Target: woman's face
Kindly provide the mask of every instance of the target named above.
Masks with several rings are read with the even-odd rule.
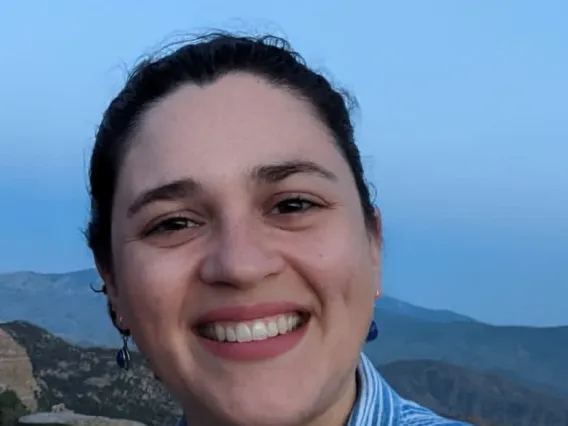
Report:
[[[374,296],[380,285],[379,231],[366,229],[356,187],[348,165],[336,147],[326,127],[317,119],[309,104],[284,89],[273,87],[263,79],[247,74],[231,74],[203,87],[185,85],[152,107],[143,117],[124,160],[118,180],[112,218],[113,272],[105,276],[115,310],[158,376],[179,399],[196,426],[207,419],[213,424],[299,424],[319,416],[343,415],[354,398],[354,371],[372,314]]]

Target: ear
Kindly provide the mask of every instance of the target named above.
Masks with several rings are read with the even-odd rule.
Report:
[[[114,312],[117,312],[117,291],[113,276],[109,268],[105,267],[98,259],[95,259],[95,262],[98,273],[102,280],[105,286],[106,290],[106,294]]]
[[[370,231],[370,244],[371,256],[374,268],[375,282],[375,289],[378,298],[382,291],[382,249],[383,241],[382,218],[379,208],[375,208],[375,215],[374,227]]]
[[[95,260],[96,267],[99,274],[104,283],[110,311],[109,313],[114,322],[116,327],[122,332],[129,329],[127,322],[123,316],[119,307],[117,286],[113,278],[113,275],[109,268],[103,266],[103,264],[97,260]]]

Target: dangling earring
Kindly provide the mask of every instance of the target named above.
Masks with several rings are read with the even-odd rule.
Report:
[[[371,324],[370,325],[368,333],[366,338],[366,342],[370,342],[376,339],[378,335],[378,329],[375,320],[372,320]]]
[[[370,342],[376,339],[378,335],[378,330],[377,325],[374,319],[371,322],[368,333],[366,338],[366,342]],[[380,290],[377,290],[375,296],[375,301],[379,298],[380,294]]]
[[[125,370],[129,370],[131,365],[131,357],[130,352],[128,346],[128,336],[122,335],[123,345],[121,349],[117,352],[116,359],[117,364],[120,368]]]
[[[131,365],[131,355],[128,346],[128,333],[121,332],[121,335],[123,342],[122,348],[117,352],[116,356],[116,360],[118,367],[125,370],[129,370]],[[122,323],[122,316],[119,316],[117,323],[119,330]]]

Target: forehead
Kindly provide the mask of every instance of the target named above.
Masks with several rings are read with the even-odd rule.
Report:
[[[269,162],[305,159],[322,163],[340,173],[349,173],[348,167],[339,153],[327,128],[317,117],[310,104],[287,90],[272,86],[262,78],[247,74],[230,74],[209,85],[203,86],[185,85],[159,102],[144,114],[131,148],[127,154],[121,172],[121,183],[134,192],[171,180],[189,176],[204,180],[219,178],[231,180],[260,164]]]

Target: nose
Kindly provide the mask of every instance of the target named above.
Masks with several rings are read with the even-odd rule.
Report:
[[[265,231],[258,226],[247,225],[244,221],[230,226],[225,226],[218,230],[211,245],[212,249],[203,260],[200,270],[201,278],[206,284],[231,286],[244,289],[256,286],[260,284],[269,277],[277,275],[284,267],[284,259],[277,251],[271,248]]]

